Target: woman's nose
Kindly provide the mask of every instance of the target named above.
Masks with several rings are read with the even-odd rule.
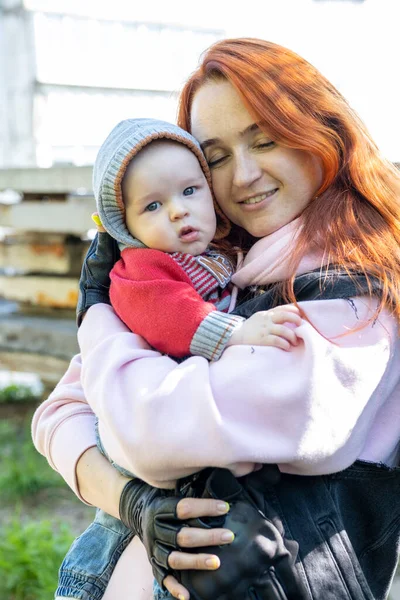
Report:
[[[262,176],[262,171],[255,157],[253,157],[250,153],[246,152],[236,157],[235,162],[233,180],[234,186],[240,188],[248,187]]]

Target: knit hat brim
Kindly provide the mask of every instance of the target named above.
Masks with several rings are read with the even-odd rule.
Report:
[[[143,247],[142,243],[131,235],[126,225],[125,218],[125,208],[123,200],[121,183],[130,162],[143,148],[154,140],[165,139],[182,143],[194,153],[198,160],[211,190],[211,174],[206,160],[198,142],[191,134],[173,124],[153,119],[130,119],[121,122],[112,130],[100,149],[94,167],[93,184],[97,205],[97,209],[104,227],[109,234],[123,247]],[[218,226],[216,238],[225,236],[230,223],[214,201],[217,216]]]

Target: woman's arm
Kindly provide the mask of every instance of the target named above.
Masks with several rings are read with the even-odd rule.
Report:
[[[51,467],[60,472],[68,484],[82,501],[86,501],[80,494],[76,474],[76,465],[80,458],[89,448],[96,446],[95,427],[95,416],[84,395],[80,380],[81,370],[81,358],[79,354],[72,359],[67,371],[50,396],[35,411],[32,422],[32,436],[35,447],[40,453],[46,457]],[[91,499],[87,498],[87,502],[91,503]]]
[[[127,481],[97,449],[95,435],[95,416],[85,399],[80,381],[81,365],[80,355],[76,355],[72,360],[67,371],[51,395],[35,411],[32,422],[32,436],[36,449],[46,457],[53,469],[59,471],[78,497],[84,502],[102,509],[109,514],[119,518],[119,502],[122,491]]]
[[[219,361],[211,365],[202,358],[192,357],[179,365],[149,348],[142,339],[128,331],[108,306],[98,305],[90,309],[79,332],[83,360],[82,381],[89,402],[99,417],[101,437],[107,451],[115,461],[152,484],[162,487],[172,484],[174,480],[206,466],[228,467],[243,462],[280,463],[282,470],[302,474],[318,474],[341,470],[353,462],[366,447],[373,423],[390,396],[399,376],[392,368],[395,343],[398,339],[395,321],[383,313],[379,320],[357,331],[349,332],[371,314],[376,302],[358,298],[354,301],[336,300],[308,302],[301,304],[316,328],[305,322],[295,331],[302,342],[289,353],[270,347],[233,347],[227,350]],[[398,419],[389,425],[388,445],[400,433]],[[347,334],[332,342],[328,339],[343,333]]]
[[[76,467],[76,475],[79,487],[80,496],[88,503],[101,509],[107,513],[119,519],[119,504],[122,491],[127,483],[128,479],[122,476],[98,450],[95,446],[85,451],[78,460]]]

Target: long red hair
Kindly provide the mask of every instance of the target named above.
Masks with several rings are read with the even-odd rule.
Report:
[[[378,278],[382,286],[382,296],[377,312],[386,306],[392,309],[400,323],[400,174],[392,164],[383,158],[365,126],[336,88],[309,63],[292,51],[270,42],[245,38],[221,40],[204,52],[200,65],[185,84],[181,93],[178,112],[178,124],[186,130],[191,131],[191,107],[194,94],[205,82],[225,78],[235,87],[246,107],[261,126],[264,122],[270,136],[281,145],[310,152],[322,161],[324,175],[322,185],[301,216],[303,224],[291,262],[291,278],[282,284],[286,301],[294,302],[293,283],[297,267],[302,257],[317,243],[324,254],[327,265],[336,265],[350,274],[355,270],[363,272],[370,282],[372,277]],[[238,242],[231,232],[225,241]],[[247,239],[242,231],[242,241]]]

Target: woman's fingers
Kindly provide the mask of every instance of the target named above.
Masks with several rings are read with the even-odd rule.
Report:
[[[220,561],[217,556],[208,554],[189,554],[182,552],[172,552],[168,558],[168,563],[171,568],[177,570],[214,570],[218,569],[220,565]],[[181,600],[189,600],[190,596],[188,591],[171,575],[168,575],[163,582],[165,586],[174,598]]]
[[[225,545],[233,542],[234,538],[234,534],[228,529],[203,529],[191,527],[183,527],[179,532],[177,536],[177,543],[182,548],[190,548],[206,546],[216,546]]]
[[[217,546],[231,543],[235,536],[230,530],[222,529],[203,529],[191,527],[183,527],[176,538],[180,547],[186,547]],[[178,518],[186,520],[191,518],[220,516],[229,512],[229,504],[223,501],[211,499],[189,498],[184,498],[177,504],[177,514]],[[220,564],[219,558],[215,555],[203,553],[193,554],[175,551],[168,556],[168,563],[171,568],[177,570],[214,570],[219,568]],[[168,575],[163,582],[166,588],[174,598],[181,600],[189,600],[190,594],[172,575]]]
[[[208,499],[185,498],[178,503],[177,508],[177,517],[184,520],[192,518],[220,516],[227,513],[229,510],[229,504],[223,501]]]
[[[172,552],[169,556],[168,561],[170,568],[177,570],[215,570],[219,568],[220,564],[219,558],[217,556],[206,554],[189,554],[181,552]],[[165,586],[174,598],[178,598],[180,600],[188,600],[190,596],[187,590],[172,576],[167,576],[164,581]]]
[[[214,555],[202,553],[196,554],[192,554],[174,551],[168,556],[168,564],[172,569],[181,570],[215,570],[219,568],[220,564],[219,558]]]
[[[173,597],[179,600],[189,600],[190,596],[189,592],[171,575],[168,575],[164,580],[164,585]]]

